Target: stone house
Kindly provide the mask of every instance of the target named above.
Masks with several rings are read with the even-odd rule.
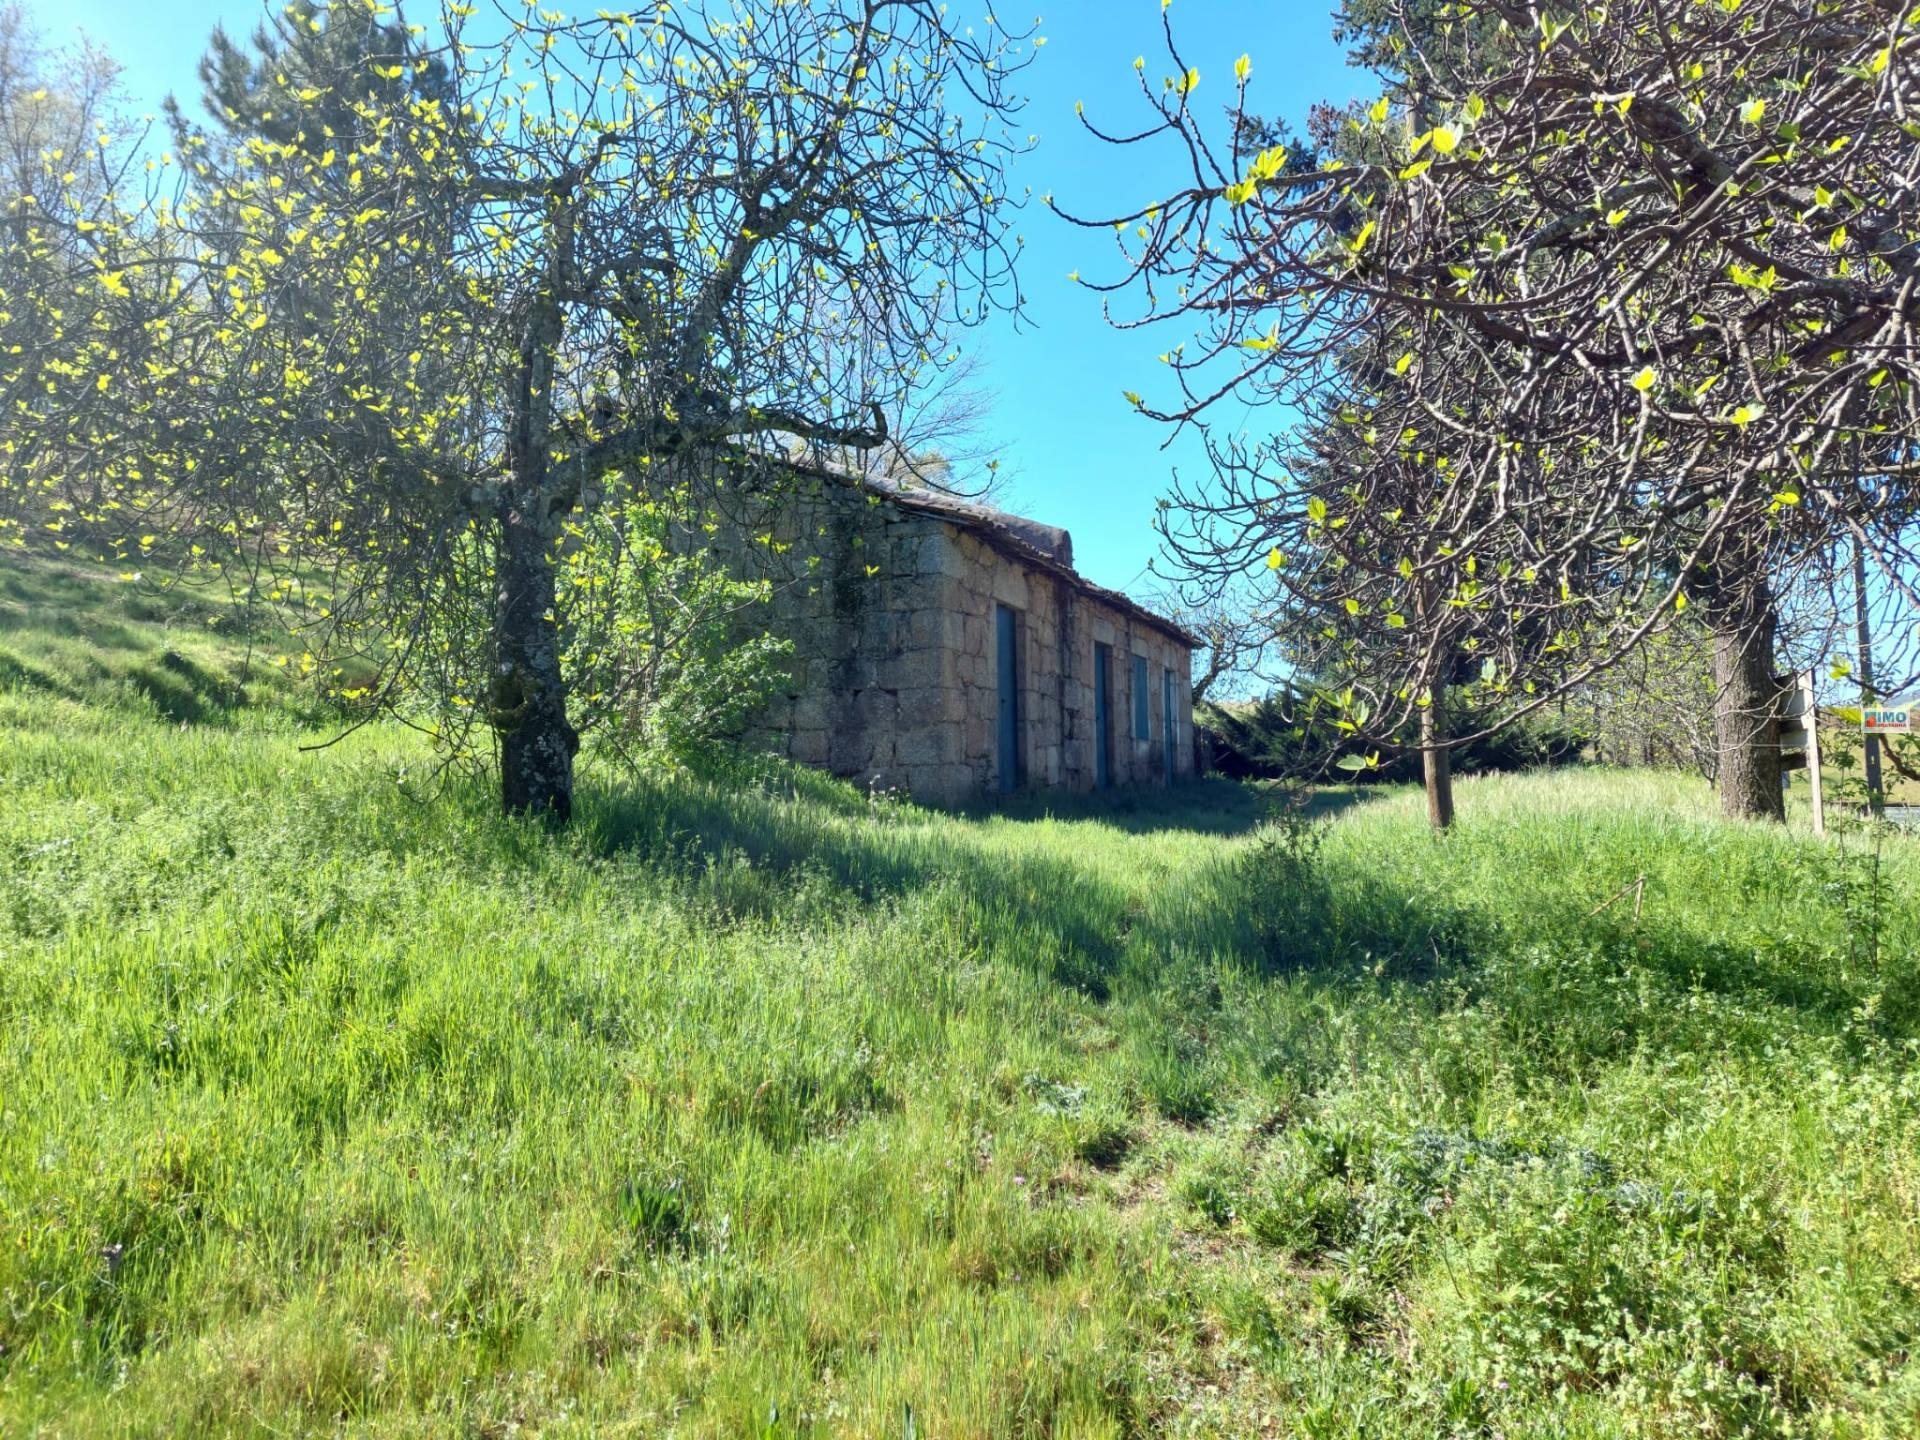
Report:
[[[800,468],[757,524],[723,524],[709,542],[729,568],[773,581],[768,629],[795,642],[788,683],[754,723],[754,738],[781,754],[875,788],[904,790],[920,801],[944,805],[1028,787],[1088,790],[1110,786],[1171,784],[1194,775],[1190,675],[1195,636],[1118,593],[1095,586],[1074,571],[1068,532],[924,488]]]

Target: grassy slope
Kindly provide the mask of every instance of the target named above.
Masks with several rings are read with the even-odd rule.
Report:
[[[131,672],[168,646],[231,681],[238,656],[66,573],[62,605],[0,611],[0,647],[17,665],[0,712],[0,1434],[900,1435],[1010,1435],[1910,1435],[1920,1429],[1920,964],[1920,856],[1912,842],[1837,844],[1711,822],[1700,794],[1664,777],[1591,774],[1463,784],[1459,833],[1436,844],[1410,795],[1359,802],[1318,834],[1264,830],[1245,791],[1200,786],[1178,801],[974,819],[881,808],[816,777],[590,786],[581,825],[560,840],[493,818],[484,796],[457,785],[423,804],[401,783],[424,759],[404,737],[365,732],[322,756],[298,754],[283,690],[272,718],[215,706],[200,725],[92,663]],[[1644,873],[1643,908],[1592,909]]]

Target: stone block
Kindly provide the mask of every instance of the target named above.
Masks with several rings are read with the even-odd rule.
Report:
[[[831,753],[829,731],[822,729],[798,729],[791,733],[787,751],[791,758],[800,763],[813,766],[824,766],[829,763]]]
[[[997,752],[997,725],[981,714],[974,713],[965,715],[963,723],[962,754],[969,759],[993,755]]]
[[[767,702],[759,716],[760,723],[770,731],[784,732],[793,728],[797,701],[789,695],[776,695]]]
[[[969,568],[967,560],[956,545],[954,534],[943,528],[940,532],[926,536],[920,542],[916,571],[919,576],[929,579],[960,579],[967,575]]]
[[[863,729],[850,725],[841,725],[828,732],[828,766],[835,774],[849,776],[859,774],[867,764],[868,752],[866,736]]]
[[[990,593],[996,603],[1003,604],[1024,612],[1029,609],[1029,586],[1026,571],[1011,564],[1004,563],[994,568],[992,573]]]
[[[963,711],[962,693],[956,688],[920,686],[899,690],[897,716],[900,726],[907,729],[943,723],[958,717]]]
[[[861,653],[888,652],[902,647],[907,617],[891,609],[873,608],[862,613],[858,622],[856,643]]]
[[[959,804],[965,797],[965,791],[953,783],[949,766],[909,766],[900,772],[904,778],[904,787],[913,798],[920,803],[938,806]]]
[[[957,727],[945,724],[935,726],[901,730],[896,737],[895,754],[899,763],[909,767],[943,766],[956,763],[961,757],[955,753],[957,741]]]
[[[909,649],[891,659],[888,665],[888,673],[893,686],[900,691],[948,688],[953,678],[951,670],[952,652],[943,649],[929,648],[925,649]]]
[[[906,644],[912,648],[933,648],[956,650],[963,644],[963,617],[944,605],[929,604],[914,608],[907,617]]]

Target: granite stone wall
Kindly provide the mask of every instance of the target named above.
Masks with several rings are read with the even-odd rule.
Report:
[[[1015,614],[1020,785],[1088,790],[1095,786],[1095,645],[1110,648],[1111,783],[1164,784],[1169,740],[1176,779],[1193,775],[1189,649],[1183,641],[1050,567],[1023,559],[975,528],[831,482],[816,482],[782,501],[770,531],[726,523],[709,539],[730,566],[773,582],[772,612],[752,619],[795,643],[788,684],[756,721],[755,738],[778,752],[877,789],[899,789],[929,803],[952,804],[999,790],[997,605]],[[1135,736],[1134,656],[1145,658],[1149,700],[1146,739]],[[1171,732],[1163,705],[1168,670],[1174,698]]]

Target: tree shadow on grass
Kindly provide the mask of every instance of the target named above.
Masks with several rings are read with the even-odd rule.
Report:
[[[792,911],[796,889],[823,881],[839,899],[867,907],[941,887],[960,899],[971,924],[990,930],[1032,965],[1095,997],[1104,998],[1121,955],[1132,896],[1068,860],[1012,852],[986,843],[970,830],[907,806],[863,803],[841,787],[823,798],[803,778],[795,789],[740,788],[727,784],[638,784],[586,795],[576,819],[592,850],[676,875],[725,918],[772,917]]]
[[[1791,1031],[1866,1041],[1859,1021],[1871,1014],[1872,1032],[1897,1042],[1920,1034],[1920,968],[1907,958],[1891,961],[1874,974],[1817,940],[1777,941],[1756,924],[1750,939],[1741,936],[1738,918],[1705,898],[1695,910],[1639,916],[1623,905],[1596,912],[1548,874],[1515,878],[1501,890],[1460,893],[1430,884],[1416,890],[1398,881],[1390,865],[1366,871],[1332,866],[1285,828],[1261,839],[1209,888],[1253,915],[1253,964],[1264,974],[1327,978],[1361,976],[1409,988],[1443,1006],[1479,1007],[1530,1049],[1545,1068],[1572,1078],[1599,1062],[1635,1053],[1761,1053]]]
[[[1045,820],[1100,823],[1129,834],[1189,833],[1199,835],[1231,836],[1248,834],[1273,817],[1275,810],[1272,800],[1253,787],[1218,778],[1208,778],[1172,786],[1125,787],[1093,792],[1026,790],[993,800],[980,800],[958,808],[953,812],[971,819],[998,816],[1018,823]]]
[[[723,917],[789,915],[797,887],[823,882],[830,903],[869,906],[939,888],[982,945],[1100,1000],[1111,996],[1122,972],[1134,994],[1184,966],[1228,966],[1266,979],[1391,986],[1438,1006],[1484,1006],[1553,1068],[1571,1073],[1648,1044],[1657,1050],[1761,1046],[1780,1024],[1832,1034],[1845,1030],[1880,977],[1857,975],[1840,959],[1802,947],[1743,941],[1721,913],[1637,918],[1619,906],[1596,915],[1545,876],[1522,877],[1496,893],[1457,893],[1433,882],[1415,884],[1390,864],[1361,869],[1324,858],[1308,824],[1279,824],[1160,888],[1113,879],[1111,867],[1079,862],[1070,844],[1042,853],[1008,840],[1005,826],[972,826],[910,807],[870,802],[833,781],[784,776],[774,784],[646,782],[590,795],[582,820],[592,848],[689,879]],[[1135,836],[1204,828],[1211,812],[1222,836],[1253,830],[1268,810],[1241,787],[1216,781],[1197,819],[1177,791],[1119,816],[1094,803],[1050,808],[1052,819],[1087,823],[1091,848],[1102,825]],[[1885,1008],[1877,1023],[1887,1033],[1914,1033],[1920,1005]],[[1364,789],[1341,805],[1368,803]]]

